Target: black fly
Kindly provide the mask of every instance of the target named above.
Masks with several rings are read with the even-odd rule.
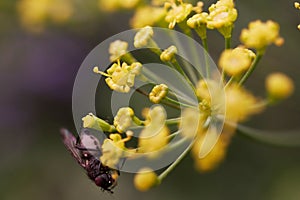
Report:
[[[80,138],[78,135],[77,139],[72,133],[65,129],[61,129],[61,134],[63,142],[66,147],[71,153],[72,155],[77,161],[86,171],[89,178],[98,186],[103,190],[113,193],[112,190],[117,184],[116,180],[119,174],[119,171],[112,169],[107,166],[103,165],[99,159],[101,155],[101,145],[98,139],[89,133],[89,132],[86,128],[81,131]]]

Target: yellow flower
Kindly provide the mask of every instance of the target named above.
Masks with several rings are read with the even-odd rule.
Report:
[[[71,0],[63,0],[65,1],[57,0],[51,0],[51,4],[48,9],[49,18],[54,22],[58,23],[62,23],[70,19],[73,14],[74,10]]]
[[[153,36],[154,33],[152,27],[148,26],[145,27],[139,30],[136,34],[134,38],[134,45],[136,48],[140,48],[145,46],[148,45]]]
[[[168,86],[164,84],[162,84],[154,86],[151,92],[150,91],[149,97],[150,101],[154,103],[158,103],[164,98],[165,98],[168,92]]]
[[[131,139],[131,135],[127,135],[127,138],[122,139],[120,134],[110,134],[110,138],[105,139],[102,145],[102,156],[100,157],[100,161],[105,165],[109,167],[114,169],[116,168],[119,161],[123,156],[126,152],[127,150],[125,146],[125,142],[130,140]]]
[[[102,10],[108,11],[111,12],[121,9],[131,9],[135,8],[139,4],[140,0],[107,0],[99,0],[98,3],[99,8]]]
[[[89,114],[82,118],[83,123],[83,127],[86,128],[90,128],[106,132],[110,132],[115,129],[114,128],[114,127],[110,125],[110,124],[103,120],[97,117],[91,113],[89,113]]]
[[[96,73],[103,75],[108,77],[105,80],[108,86],[113,90],[120,92],[126,93],[130,91],[130,89],[134,84],[135,76],[140,74],[140,73],[142,66],[139,62],[135,62],[130,65],[130,66],[126,64],[128,63],[123,62],[121,67],[120,62],[114,64],[107,70],[107,74],[103,72],[99,71],[98,67],[94,67],[93,71]]]
[[[182,132],[180,132],[182,136],[192,139],[199,135],[203,133],[204,127],[203,127],[207,119],[208,115],[207,115],[199,110],[194,109],[190,108],[187,108],[183,110],[181,117],[181,121],[179,127],[181,131]]]
[[[166,116],[164,108],[158,105],[143,113],[147,115],[146,118],[146,122],[147,124],[143,130],[141,131],[138,142],[138,152],[141,153],[147,153],[147,157],[148,156],[152,158],[158,156],[159,150],[162,150],[168,143],[169,130],[167,126],[165,124]]]
[[[219,165],[225,158],[228,146],[231,141],[231,139],[235,132],[236,128],[236,124],[232,123],[230,125],[225,123],[221,133],[217,133],[216,129],[214,128],[209,129],[205,134],[199,135],[196,139],[191,151],[193,157],[195,162],[195,168],[201,172],[207,172],[212,170],[219,166]]]
[[[255,58],[255,54],[250,50],[246,49],[242,47],[236,47],[238,48],[225,50],[220,56],[219,65],[228,75],[233,76],[239,75],[250,67],[251,64],[253,59]]]
[[[236,19],[237,19],[237,11],[234,7],[234,5],[233,0],[219,0],[216,4],[212,4],[209,8],[209,14],[207,18],[207,28],[212,29],[219,29],[223,27],[231,27]],[[224,34],[226,35],[230,34],[228,33]],[[231,30],[230,33],[231,35]]]
[[[166,22],[170,23],[169,24],[169,28],[172,29],[175,27],[176,23],[179,23],[184,21],[191,12],[193,9],[193,8],[192,4],[184,3],[180,0],[180,4],[178,5],[177,6],[175,2],[169,3],[171,4],[166,4],[166,5],[171,7],[167,14],[165,18]]]
[[[242,43],[246,46],[250,48],[254,48],[258,50],[264,50],[265,47],[273,43],[277,45],[281,45],[283,44],[283,40],[279,35],[279,28],[280,28],[278,24],[270,20],[264,23],[259,20],[249,23],[248,29],[243,29],[241,33],[240,39]]]
[[[109,47],[109,52],[111,56],[110,57],[110,61],[113,62],[119,59],[120,59],[121,56],[127,52],[128,44],[127,42],[119,40],[115,40],[117,41],[112,42]]]
[[[200,99],[205,100],[210,104],[213,102],[214,104],[216,103],[218,99],[222,99],[221,95],[223,94],[222,91],[223,87],[221,87],[220,83],[218,83],[215,81],[211,79],[202,79],[197,83],[196,90],[196,94]]]
[[[152,26],[159,22],[163,19],[166,14],[166,10],[164,8],[158,7],[148,6],[138,7],[133,17],[130,21],[130,23],[131,27],[136,28],[141,28],[147,26]]]
[[[292,79],[282,73],[273,73],[269,75],[266,80],[266,88],[269,95],[271,99],[278,100],[283,99],[288,97],[292,94],[294,89],[294,85]]]
[[[172,62],[172,61],[177,53],[177,48],[173,45],[172,45],[169,47],[161,53],[160,58],[162,61],[167,62]]]
[[[48,19],[53,22],[58,23],[64,22],[70,18],[73,13],[73,9],[72,2],[69,0],[62,1],[58,0],[22,0],[17,3],[17,8],[20,15],[20,19],[23,26],[30,31],[35,32],[41,32],[44,28],[45,24]]]
[[[237,122],[246,120],[250,115],[256,114],[262,111],[263,107],[261,106],[260,101],[256,99],[253,95],[242,87],[235,84],[231,84],[233,85],[228,86],[225,91],[226,95],[226,115],[225,119],[233,122]]]
[[[197,13],[201,13],[203,10],[204,3],[202,1],[198,1],[197,4],[193,9],[193,11],[195,11]]]
[[[137,189],[144,192],[157,185],[158,183],[159,185],[159,180],[155,172],[153,172],[153,170],[149,168],[141,168],[137,173],[134,178],[134,184]]]
[[[119,133],[125,132],[129,126],[130,127],[132,124],[132,119],[134,115],[134,111],[129,107],[124,107],[119,109],[114,119],[114,125]]]
[[[196,14],[192,16],[192,17],[187,20],[187,25],[191,28],[197,28],[202,26],[206,26],[208,13],[204,12],[198,14]]]
[[[49,0],[35,0],[37,1],[31,0],[23,0],[18,2],[18,10],[21,18],[21,22],[24,27],[29,29],[30,30],[38,32],[42,30],[44,26],[44,22],[46,19],[47,15],[47,11],[49,3]]]
[[[294,5],[296,9],[300,10],[300,3],[299,2],[295,2]],[[300,31],[300,23],[297,27]]]

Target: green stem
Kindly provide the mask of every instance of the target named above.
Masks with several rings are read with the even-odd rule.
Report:
[[[190,150],[192,146],[191,144],[189,147],[185,149],[185,151],[175,160],[177,161],[175,161],[162,173],[158,176],[159,183],[160,182],[175,168],[187,154]],[[184,139],[181,140],[185,141]]]
[[[179,102],[175,100],[168,97],[166,97],[163,99],[163,103],[165,101],[176,105],[179,106],[187,107],[194,108],[194,106],[182,103],[183,102]]]
[[[225,38],[225,49],[230,49],[231,47],[231,37],[227,38]]]
[[[179,124],[179,123],[181,119],[181,117],[177,118],[169,119],[167,119],[165,123],[167,124],[165,125],[175,125]]]
[[[202,44],[205,50],[204,55],[205,62],[206,74],[207,78],[211,77],[210,76],[210,67],[208,61],[208,54],[207,56],[208,52],[208,47],[207,38],[205,37],[206,38],[201,38],[202,42]]]
[[[172,64],[170,65],[174,67],[173,68],[177,70],[185,79],[193,90],[195,93],[195,88],[193,84],[189,78],[179,64],[175,58],[174,57],[174,61],[169,63]]]
[[[253,72],[255,69],[257,65],[261,59],[264,54],[265,53],[259,52],[258,53],[255,59],[252,63],[250,67],[244,75],[239,82],[239,85],[243,85],[247,80]]]

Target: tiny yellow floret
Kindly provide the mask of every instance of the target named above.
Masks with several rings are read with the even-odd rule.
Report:
[[[110,59],[111,62],[113,62],[119,59],[123,55],[127,52],[128,44],[127,42],[119,40],[115,40],[117,41],[112,42],[109,47]]]
[[[124,107],[119,109],[114,119],[114,125],[119,133],[125,132],[127,129],[127,128],[131,126],[132,124],[133,119],[132,119],[134,115],[134,111],[129,107]]]
[[[288,97],[293,93],[294,89],[294,85],[292,79],[290,78],[286,75],[278,72],[279,73],[274,73],[269,75],[266,80],[266,89],[270,97],[278,100],[287,98]]]
[[[177,6],[175,2],[169,3],[171,2],[167,2],[167,4],[165,4],[165,7],[170,7],[170,9],[167,14],[165,18],[166,22],[170,23],[169,24],[169,28],[172,29],[175,27],[176,23],[180,23],[180,22],[184,21],[191,12],[193,9],[193,8],[192,4],[184,3],[181,0],[179,6],[178,4]]]
[[[162,61],[167,62],[172,62],[174,58],[177,53],[177,48],[173,45],[172,45],[169,47],[161,53],[160,58]]]
[[[165,98],[168,92],[168,86],[164,84],[162,84],[154,86],[152,90],[149,94],[149,98],[151,102],[155,103],[159,103],[163,98]]]
[[[148,168],[143,168],[138,171],[139,172],[135,175],[134,180],[134,184],[136,188],[137,189],[144,192],[149,190],[151,188],[159,184],[159,182],[158,178],[156,174],[152,169]]]
[[[134,45],[136,48],[140,48],[148,45],[150,40],[151,40],[154,34],[152,27],[148,26],[145,27],[139,30],[136,34],[134,38]]]
[[[83,123],[83,127],[86,128],[90,128],[102,131],[105,131],[110,132],[113,128],[109,123],[97,117],[91,113],[89,113],[89,114],[82,118]]]
[[[110,89],[120,92],[124,93],[128,93],[129,92],[131,87],[134,85],[135,77],[140,74],[141,69],[142,67],[141,63],[137,62],[135,62],[130,65],[126,64],[128,63],[123,62],[121,67],[121,65],[119,61],[118,62],[113,64],[108,70],[107,68],[107,74],[101,71],[100,72],[98,67],[93,67],[93,72],[99,74],[103,75],[107,77],[105,80]]]

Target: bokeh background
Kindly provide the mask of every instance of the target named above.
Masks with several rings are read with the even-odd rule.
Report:
[[[84,172],[67,152],[60,139],[59,130],[62,126],[74,131],[71,106],[73,84],[77,71],[86,55],[99,43],[112,35],[130,28],[128,23],[133,11],[105,12],[98,8],[98,0],[52,0],[52,10],[43,22],[30,25],[30,13],[27,17],[21,14],[29,6],[16,0],[0,0],[0,112],[0,200],[41,200],[56,199],[60,200],[89,199],[139,199],[143,200],[158,199],[207,199],[211,200],[228,199],[268,199],[273,200],[290,199],[300,199],[300,148],[289,148],[275,147],[255,142],[237,135],[233,140],[226,159],[217,170],[207,174],[200,174],[194,170],[192,159],[188,157],[178,166],[160,186],[146,193],[136,191],[132,183],[134,175],[122,173],[114,195],[100,191],[86,176]],[[300,12],[294,9],[292,0],[265,1],[255,0],[237,0],[236,5],[239,15],[234,32],[233,46],[239,44],[238,37],[241,29],[247,26],[248,22],[256,19],[277,21],[281,27],[281,35],[286,39],[283,47],[271,46],[253,76],[247,83],[247,87],[259,95],[264,96],[264,80],[267,74],[273,71],[285,72],[295,80],[295,95],[277,106],[268,109],[262,114],[254,117],[245,124],[264,130],[293,130],[300,129],[299,119],[300,115],[300,78],[299,58],[300,54],[300,31],[296,28],[300,21]],[[223,46],[223,41],[220,35],[210,31],[208,36],[212,58],[218,58]],[[45,7],[47,0],[36,0],[31,15],[44,15],[40,13]],[[204,1],[206,7],[215,1]]]

